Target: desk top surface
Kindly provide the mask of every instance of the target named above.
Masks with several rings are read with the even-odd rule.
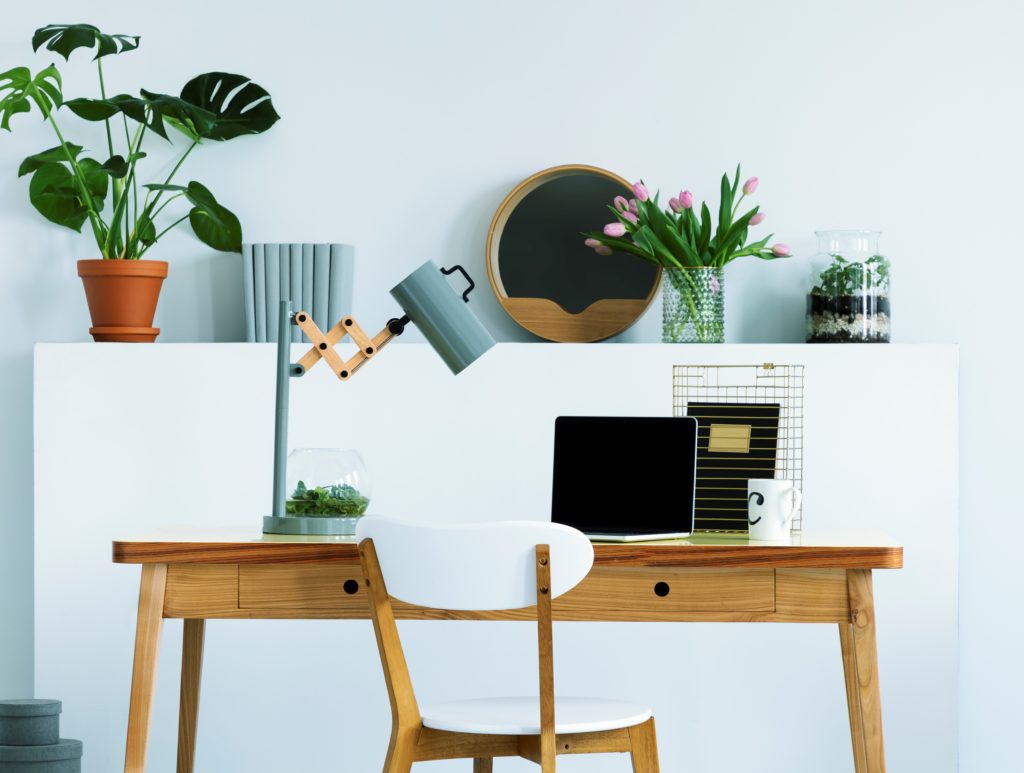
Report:
[[[809,567],[852,569],[897,569],[903,566],[903,547],[893,540],[868,533],[804,532],[780,542],[761,542],[748,539],[745,535],[699,534],[687,539],[631,543],[595,543],[595,565],[608,567]],[[256,531],[181,531],[158,533],[137,539],[113,541],[113,562],[121,563],[269,564],[273,563],[358,563],[357,546],[353,537],[297,537],[262,534]]]

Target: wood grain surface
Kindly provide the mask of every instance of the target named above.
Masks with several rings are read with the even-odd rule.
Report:
[[[698,535],[690,539],[640,543],[595,543],[595,565],[609,567],[737,567],[869,569],[897,569],[903,566],[903,548],[892,541],[872,536],[823,534],[819,536],[795,535],[792,543],[758,542],[731,535]],[[113,560],[117,563],[267,564],[282,563],[331,563],[350,564],[358,570],[359,556],[354,540],[281,537],[255,534],[220,534],[205,536],[183,534],[165,538],[160,537],[114,541]]]

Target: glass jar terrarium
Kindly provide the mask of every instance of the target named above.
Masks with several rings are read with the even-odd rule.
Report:
[[[719,267],[672,268],[666,267],[663,271],[663,334],[662,339],[664,343],[724,343],[724,269]]]
[[[357,451],[349,449],[302,448],[291,451],[287,463],[285,514],[293,530],[299,518],[304,525],[300,533],[342,535],[355,533],[357,519],[366,513],[370,501],[371,489],[369,478],[363,459]]]
[[[880,232],[859,230],[816,231],[819,242],[819,253],[813,257],[811,284],[807,305],[807,342],[812,343],[886,343],[890,341],[891,319],[891,262],[877,250]]]

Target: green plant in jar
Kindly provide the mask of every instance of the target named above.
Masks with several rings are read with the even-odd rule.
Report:
[[[286,503],[286,514],[291,515],[330,517],[354,517],[364,515],[370,501],[355,488],[347,484],[309,487],[300,479],[290,499]]]

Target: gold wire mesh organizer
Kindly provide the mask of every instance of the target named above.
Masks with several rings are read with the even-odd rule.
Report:
[[[792,481],[797,489],[803,491],[804,366],[764,363],[760,365],[677,365],[673,367],[673,416],[687,416],[689,405],[694,403],[768,405],[779,404],[779,413],[774,478]],[[748,477],[743,476],[744,465],[717,468],[738,472],[737,477],[715,477],[714,490],[745,490]],[[737,522],[737,529],[714,529],[714,531],[746,531],[746,507],[717,508],[724,516],[717,520]],[[803,526],[803,505],[797,509],[793,521],[792,530],[799,533]],[[698,477],[697,490],[710,487]],[[707,445],[699,445],[698,451],[709,451]],[[699,443],[709,443],[707,438],[701,437]],[[733,420],[739,417],[732,413],[728,418]],[[704,501],[712,501],[717,498],[709,497]]]

